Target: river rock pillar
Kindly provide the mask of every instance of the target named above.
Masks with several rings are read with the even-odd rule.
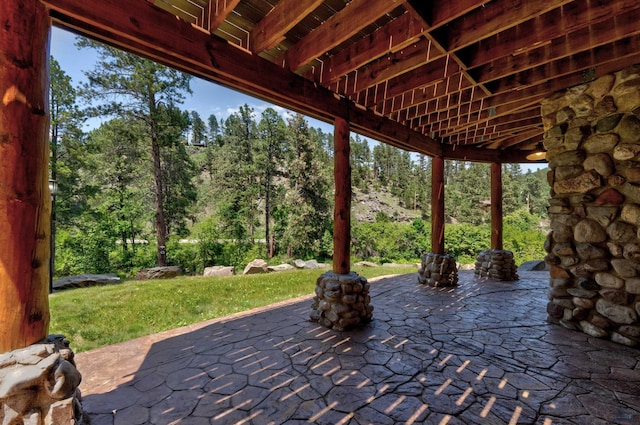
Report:
[[[317,279],[314,301],[310,318],[326,327],[341,331],[366,324],[371,321],[373,308],[370,304],[369,284],[365,278],[350,270],[350,254],[351,232],[350,225],[351,203],[350,131],[348,122],[339,116],[335,121],[334,144],[334,175],[335,187],[333,249],[333,270],[323,274]]]
[[[640,64],[612,74],[601,76],[594,81],[571,88],[544,100],[541,109],[545,133],[544,143],[550,168],[548,179],[552,188],[549,210],[551,230],[544,245],[548,254],[545,259],[550,266],[550,285],[547,309],[550,320],[571,329],[579,330],[591,336],[608,339],[630,346],[640,346]]]
[[[456,286],[458,282],[457,267],[455,258],[445,252],[444,236],[445,216],[444,181],[444,159],[441,157],[432,157],[431,214],[431,252],[421,255],[421,264],[418,273],[418,281],[422,284],[426,284],[430,286],[437,287]]]

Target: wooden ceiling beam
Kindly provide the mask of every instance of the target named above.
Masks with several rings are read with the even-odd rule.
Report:
[[[511,54],[468,70],[477,81],[486,82],[503,78],[511,74],[515,70],[522,71],[597,47],[614,42],[623,38],[640,34],[640,8],[587,27],[581,28],[576,31],[552,39],[548,44],[516,54]]]
[[[616,62],[628,57],[638,57],[640,50],[640,34],[612,43],[579,53],[530,69],[497,79],[490,85],[497,94],[514,90],[520,90],[551,78],[557,78],[586,70],[595,66],[611,62]]]
[[[485,147],[489,149],[503,149],[511,147],[531,140],[531,139],[544,133],[544,130],[541,128],[535,128],[531,129],[527,129],[518,132],[518,134],[497,138],[489,143],[485,143]],[[537,139],[533,144],[537,143]]]
[[[347,79],[351,79],[342,93],[346,96],[350,96],[354,94],[415,69],[445,55],[438,49],[427,39],[422,39],[412,45],[378,60],[350,74]]]
[[[250,34],[250,49],[255,53],[257,53],[274,48],[277,44],[283,40],[286,33],[324,2],[324,0],[280,0],[270,12],[260,21],[255,26]]]
[[[526,52],[549,42],[549,40],[562,39],[565,35],[588,27],[609,19],[613,16],[623,16],[627,13],[633,13],[640,5],[636,0],[616,0],[597,2],[589,0],[576,0],[575,3],[566,4],[563,8],[554,10],[503,32],[498,35],[483,39],[476,45],[466,48],[460,52],[465,58],[466,63],[470,68],[489,63],[497,59]],[[570,15],[571,19],[563,18]],[[593,37],[598,37],[596,32]]]
[[[405,149],[430,155],[442,155],[441,146],[431,138],[413,131],[370,110],[363,109],[304,78],[234,45],[212,34],[208,34],[143,0],[131,0],[125,5],[119,0],[41,0],[48,9],[55,23],[86,36],[145,57],[174,68],[241,91],[315,118],[331,123],[338,116],[347,119],[354,131],[371,138]]]
[[[405,0],[389,0],[372,2],[368,0],[352,0],[345,8],[335,14],[286,51],[284,55],[286,67],[294,72],[314,59],[322,57],[325,53],[347,40],[363,28],[373,23],[402,4]]]
[[[241,0],[210,0],[210,9],[208,27],[208,31],[213,32],[223,23],[229,14],[233,12],[233,11],[240,1]]]
[[[454,74],[459,71],[459,65],[448,56],[444,56],[433,61],[394,78],[381,85],[377,89],[374,96],[370,96],[364,104],[368,107],[374,106],[385,99],[391,98],[410,91],[415,87],[422,87],[440,82],[444,82],[446,78]]]
[[[472,44],[529,20],[534,16],[539,16],[551,10],[556,9],[575,0],[550,0],[522,1],[515,3],[511,0],[495,0],[488,3],[483,7],[470,12],[450,24],[436,35],[447,51],[452,52]]]
[[[416,42],[422,34],[426,31],[426,27],[410,13],[405,13],[369,36],[362,39],[332,56],[325,61],[322,67],[318,69],[317,76],[307,75],[308,78],[313,79],[326,86],[336,82],[344,76],[369,63],[389,53],[396,52]]]

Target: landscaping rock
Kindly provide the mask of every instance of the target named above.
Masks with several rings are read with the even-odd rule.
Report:
[[[255,259],[246,266],[243,272],[244,275],[253,274],[268,273],[268,266],[265,260],[261,259]]]
[[[361,267],[371,267],[376,268],[374,267],[379,267],[378,265],[372,262],[366,261],[361,261],[356,263],[355,262],[354,266]]]
[[[54,290],[100,285],[111,284],[117,284],[121,282],[121,279],[115,274],[82,274],[84,275],[70,276],[55,280],[52,284]]]
[[[295,269],[296,268],[289,264],[279,264],[281,265],[272,266],[268,266],[267,268],[269,272],[275,272],[291,270]]]
[[[213,266],[209,267],[206,267],[204,270],[203,276],[207,277],[222,276],[230,276],[235,274],[235,268],[232,266]]]
[[[158,267],[143,269],[137,272],[135,280],[143,280],[162,279],[173,278],[182,275],[182,269],[177,266],[166,266],[162,267]]]

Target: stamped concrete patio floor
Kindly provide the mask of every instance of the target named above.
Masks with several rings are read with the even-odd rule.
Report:
[[[348,332],[335,332],[308,321],[311,296],[79,354],[75,359],[83,376],[84,409],[90,413],[93,425],[177,424],[186,425],[225,424],[495,424],[640,424],[640,351],[550,324],[546,320],[548,275],[543,272],[523,272],[518,282],[497,282],[477,278],[470,272],[460,272],[460,285],[456,288],[436,289],[418,284],[416,274],[372,280],[371,291],[375,320],[364,328]]]

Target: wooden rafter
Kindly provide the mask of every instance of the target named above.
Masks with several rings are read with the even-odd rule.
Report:
[[[325,0],[281,0],[261,21],[257,23],[251,32],[250,37],[250,47],[253,52],[256,53],[273,48],[284,39],[284,35],[307,15],[317,8]]]
[[[214,32],[225,20],[229,14],[233,12],[234,8],[236,7],[240,0],[209,0],[210,4],[210,9],[208,26],[207,28],[210,32]]]
[[[295,71],[312,60],[321,56],[326,52],[342,43],[361,29],[371,24],[403,3],[403,0],[389,0],[373,2],[369,0],[353,0],[353,1],[292,47],[285,54],[285,63],[288,68]]]

